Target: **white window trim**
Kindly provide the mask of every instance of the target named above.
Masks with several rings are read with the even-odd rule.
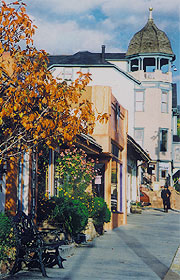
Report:
[[[161,153],[165,153],[168,152],[168,135],[169,129],[167,128],[160,128],[160,136],[159,140],[160,140],[159,146],[159,150]],[[161,143],[162,139],[161,141],[162,133],[161,135],[162,131],[167,131],[167,136],[166,149],[167,147],[166,151],[161,151]]]
[[[163,113],[167,114],[169,111],[169,91],[165,90],[162,90],[161,93],[161,113]],[[167,97],[167,103],[165,102],[163,102],[163,94],[166,93]],[[166,104],[166,110],[164,113],[163,108],[163,104]]]
[[[145,97],[145,91],[143,90],[136,90],[135,93],[135,112],[144,112]],[[143,100],[142,101],[138,101],[136,100],[137,98],[136,97],[138,92],[141,92],[143,95]],[[137,102],[138,103],[142,103],[142,110],[137,110],[136,107]]]
[[[137,127],[135,128],[134,129],[134,138],[137,143],[142,147],[144,147],[144,128],[140,128],[139,126],[139,128]],[[135,132],[139,130],[140,131],[142,131],[142,145],[138,143],[138,141],[135,137]]]

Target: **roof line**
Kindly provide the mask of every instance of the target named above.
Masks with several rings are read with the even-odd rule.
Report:
[[[94,65],[90,64],[61,64],[57,63],[59,64],[53,64],[48,67],[49,69],[49,70],[54,67],[83,67],[81,66],[86,67],[108,67],[113,68],[117,70],[125,76],[132,80],[136,83],[140,85],[141,83],[140,81],[136,79],[132,76],[129,74],[125,72],[117,66],[113,64],[109,63],[110,64],[92,64]]]
[[[151,161],[151,158],[150,157],[138,143],[129,135],[127,135],[127,141],[133,145],[136,151],[138,151],[145,160],[150,161]]]

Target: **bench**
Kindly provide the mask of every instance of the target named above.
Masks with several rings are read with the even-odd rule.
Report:
[[[41,271],[43,276],[47,277],[46,271],[46,267],[52,267],[56,265],[63,269],[63,262],[65,259],[61,257],[59,252],[60,246],[66,244],[65,240],[60,240],[59,236],[60,232],[62,233],[63,231],[57,231],[53,230],[53,231],[48,230],[43,231],[39,231],[34,223],[33,218],[29,215],[27,216],[23,211],[19,211],[16,216],[12,217],[13,223],[13,228],[15,236],[16,246],[16,257],[15,262],[10,274],[13,275],[22,269],[22,263],[24,263],[29,269],[34,268],[39,268]],[[50,233],[52,237],[54,234],[54,238],[47,242],[44,237]]]

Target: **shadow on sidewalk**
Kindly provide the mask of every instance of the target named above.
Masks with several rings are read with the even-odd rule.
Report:
[[[160,262],[158,258],[151,254],[144,246],[144,245],[139,242],[135,237],[131,235],[126,233],[119,228],[115,231],[119,238],[123,240],[126,244],[145,264],[161,279],[163,279],[168,271],[169,268],[161,262]]]

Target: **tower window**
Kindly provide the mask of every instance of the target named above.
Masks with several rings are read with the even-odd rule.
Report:
[[[144,59],[143,68],[144,72],[154,72],[156,68],[155,63],[155,58],[146,58]]]
[[[131,61],[131,67],[130,71],[134,72],[132,71],[138,71],[139,69],[139,64],[138,59],[134,59],[132,60]]]
[[[161,98],[161,112],[164,113],[168,113],[168,92],[164,91],[162,91]]]
[[[166,152],[167,150],[167,142],[168,130],[166,129],[161,129],[160,132],[160,152]]]

